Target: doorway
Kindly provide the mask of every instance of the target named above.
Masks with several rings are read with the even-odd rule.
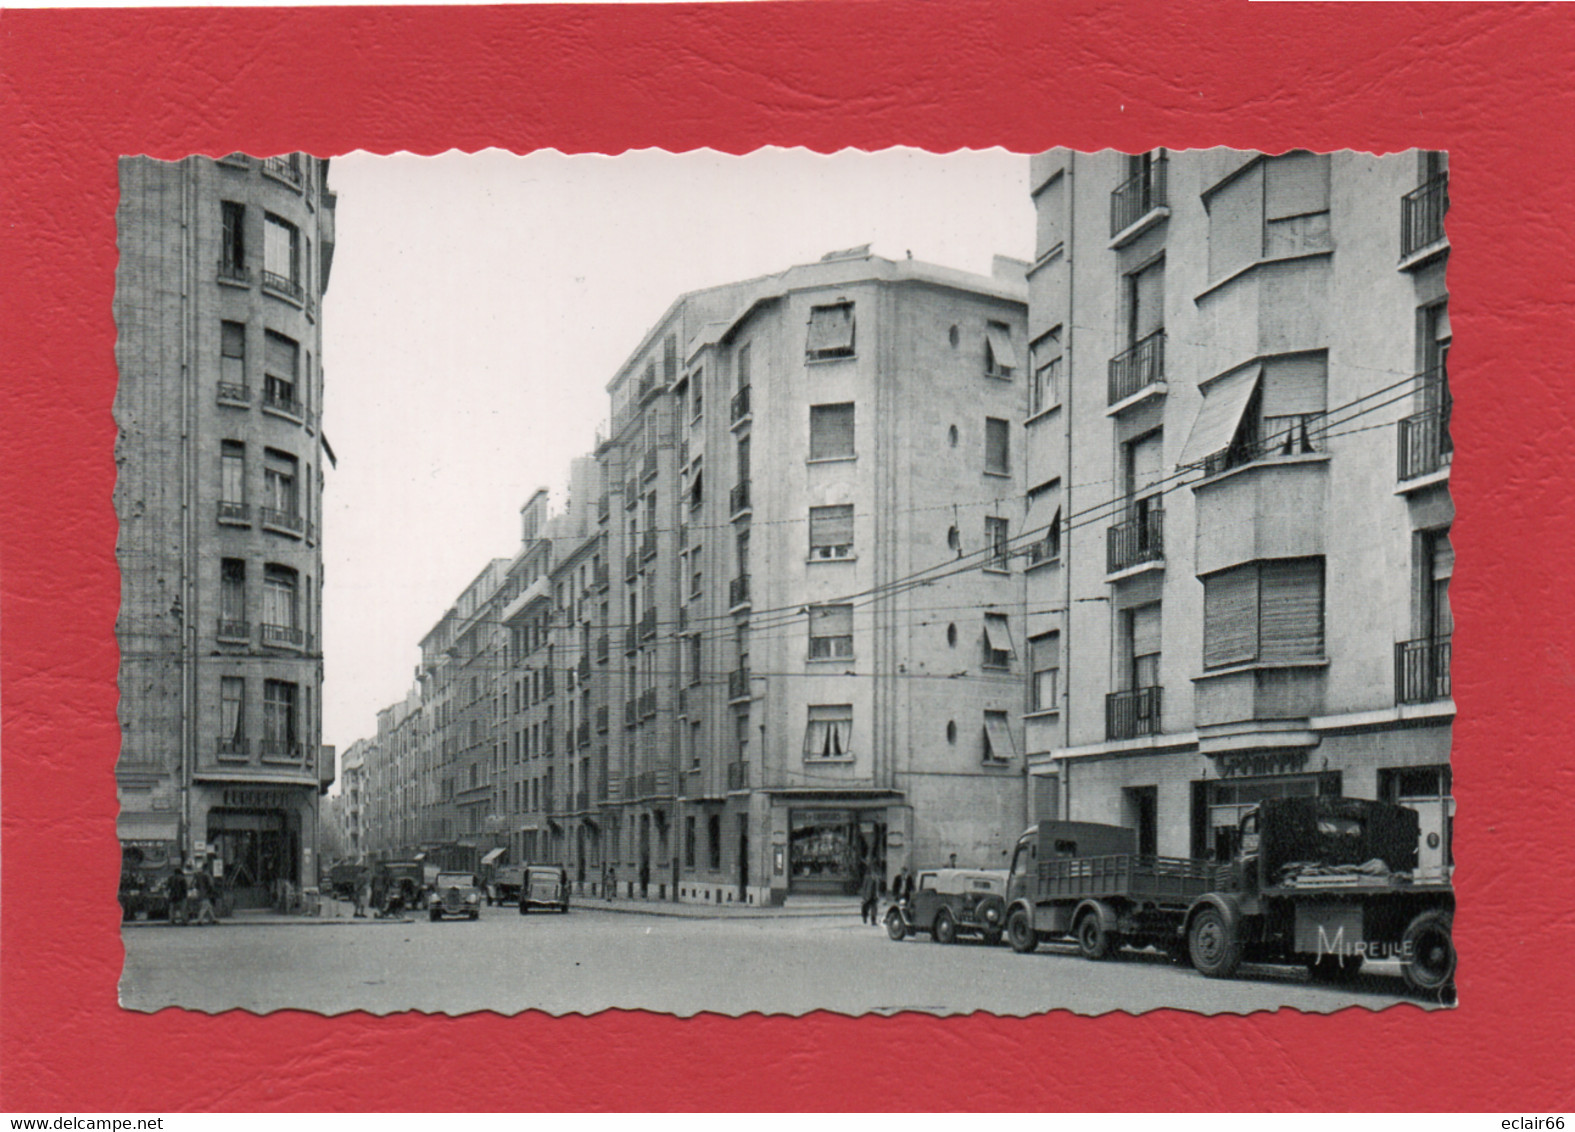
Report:
[[[1157,856],[1157,786],[1128,787],[1123,790],[1123,824],[1137,832],[1137,851],[1139,856],[1148,857]]]

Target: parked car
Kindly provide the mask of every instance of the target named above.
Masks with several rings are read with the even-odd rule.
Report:
[[[430,895],[428,906],[429,918],[434,922],[441,920],[444,916],[465,916],[473,921],[479,919],[481,903],[483,898],[482,891],[474,875],[470,873],[439,873],[435,887]]]
[[[337,863],[329,871],[327,888],[336,898],[344,900],[354,900],[366,867],[353,863]]]
[[[490,895],[494,903],[503,904],[518,901],[523,884],[525,868],[517,865],[505,865],[497,868],[493,879]]]
[[[428,898],[427,880],[421,862],[408,860],[384,862],[378,866],[385,876],[390,897],[396,889],[404,909],[420,909],[426,905]]]
[[[524,874],[519,895],[519,911],[521,915],[527,914],[531,907],[552,909],[565,914],[569,908],[569,886],[566,869],[560,866],[548,865],[529,865],[524,867]]]
[[[1004,870],[948,869],[919,871],[911,902],[894,904],[887,912],[885,923],[890,938],[898,942],[919,931],[929,933],[934,941],[947,944],[955,942],[962,935],[976,935],[992,946],[1000,943],[1005,927],[1007,874]]]

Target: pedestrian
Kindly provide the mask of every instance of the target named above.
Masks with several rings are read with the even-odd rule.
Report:
[[[214,905],[214,892],[212,876],[207,867],[199,867],[195,876],[195,887],[198,905],[196,922],[199,926],[217,924]]]
[[[187,897],[187,886],[184,874],[180,868],[176,868],[167,881],[166,888],[169,904],[169,917],[172,925],[183,926],[187,921],[186,901]]]
[[[611,901],[616,883],[616,876],[615,869],[611,861],[604,863],[603,870],[602,889],[605,900]]]
[[[374,916],[381,918],[384,913],[387,896],[387,880],[381,869],[375,869],[372,876],[371,887],[371,905]]]
[[[642,858],[638,872],[638,876],[641,898],[646,900],[648,893],[648,889],[650,877],[650,867],[648,858]]]
[[[879,925],[879,919],[877,914],[879,889],[875,861],[867,862],[862,887],[861,922]]]
[[[371,897],[371,878],[370,869],[362,868],[355,879],[354,898],[355,905],[353,914],[353,918],[366,918],[368,905]]]
[[[949,855],[948,868],[957,868],[957,854],[954,852]]]
[[[900,895],[904,903],[911,906],[912,899],[914,894],[915,884],[915,875],[910,869],[904,867],[903,891]]]

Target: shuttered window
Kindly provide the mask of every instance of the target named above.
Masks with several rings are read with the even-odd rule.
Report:
[[[1164,325],[1165,260],[1161,258],[1128,277],[1129,325],[1129,341],[1135,343],[1162,329]]]
[[[1007,713],[996,711],[985,711],[984,716],[984,731],[983,760],[990,762],[1003,762],[1011,760],[1015,755],[1015,747],[1009,726]]]
[[[996,418],[986,418],[985,425],[986,448],[985,457],[985,472],[1004,475],[1010,472],[1010,426],[1007,420]]]
[[[1324,653],[1323,594],[1324,588],[1324,565],[1322,557],[1259,562],[1214,574],[1204,579],[1204,667],[1210,668],[1248,662],[1320,659]]]
[[[852,606],[847,604],[835,605],[811,606],[809,610],[810,640],[810,659],[845,659],[853,657],[853,625]]]
[[[1004,614],[985,614],[985,643],[984,662],[985,666],[1005,668],[1009,666],[1014,650],[1008,619]]]
[[[823,506],[809,509],[810,555],[812,559],[846,558],[852,555],[854,534],[852,505]]]
[[[1161,430],[1155,430],[1127,444],[1127,479],[1126,488],[1129,499],[1136,499],[1151,494],[1159,485],[1162,475],[1163,434]]]
[[[811,308],[806,347],[806,357],[811,360],[852,356],[854,352],[855,330],[853,303],[849,302]]]
[[[268,331],[265,340],[265,364],[268,374],[293,384],[296,381],[299,351],[298,343],[293,339],[273,331]]]
[[[1258,260],[1262,256],[1263,192],[1263,166],[1261,162],[1247,169],[1233,180],[1214,191],[1205,201],[1209,217],[1209,273],[1211,279],[1220,279]]]
[[[1127,611],[1131,663],[1129,685],[1132,689],[1158,686],[1158,663],[1161,650],[1161,604],[1157,602]]]
[[[245,362],[245,323],[224,320],[221,324],[221,369],[220,380],[231,385],[242,386],[246,385]]]
[[[1051,632],[1034,638],[1030,642],[1033,678],[1031,690],[1032,710],[1037,712],[1056,710],[1059,705],[1059,632]]]
[[[854,457],[855,453],[855,407],[853,403],[810,406],[810,460]]]
[[[1016,353],[1011,341],[1010,329],[1005,323],[989,322],[986,326],[986,373],[991,376],[1003,378],[1010,378],[1017,366]]]

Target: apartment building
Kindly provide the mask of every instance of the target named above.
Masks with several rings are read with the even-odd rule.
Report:
[[[118,542],[123,597],[116,627],[121,653],[119,713],[123,738],[116,773],[121,808],[118,830],[126,855],[145,860],[217,856],[237,907],[265,904],[281,881],[314,885],[319,793],[334,777],[320,742],[323,463],[334,458],[320,427],[323,387],[320,312],[335,249],[335,198],[327,184],[328,162],[298,154],[260,160],[237,154],[220,159],[121,159],[115,310],[119,383],[115,397]]]
[[[1028,752],[1037,814],[1131,825],[1145,853],[1226,856],[1245,806],[1275,795],[1325,793],[1401,801],[1422,814],[1424,869],[1449,865],[1450,777],[1450,420],[1445,160],[1439,153],[1276,155],[1220,150],[1132,155],[1054,150],[1031,159],[1038,239],[1029,279],[1030,389],[1027,446]]]

